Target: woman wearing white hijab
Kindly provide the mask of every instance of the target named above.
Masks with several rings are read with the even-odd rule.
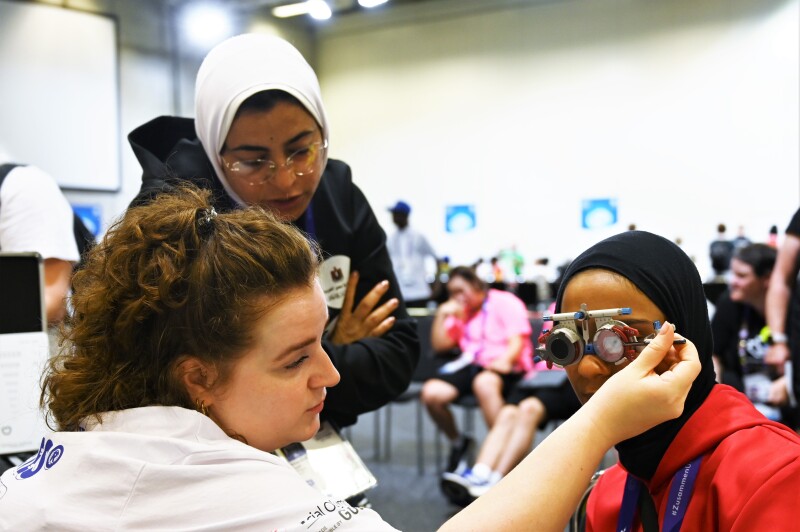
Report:
[[[386,237],[364,195],[352,181],[350,167],[343,162],[328,158],[329,129],[316,75],[297,49],[282,38],[261,34],[241,34],[216,46],[204,60],[197,75],[195,103],[196,120],[162,116],[134,130],[128,137],[143,170],[143,185],[133,204],[142,204],[182,180],[213,190],[215,208],[221,212],[255,204],[267,208],[317,241],[326,260],[319,273],[327,299],[330,319],[325,347],[343,379],[328,397],[325,417],[343,427],[355,422],[359,414],[382,406],[406,390],[419,355],[416,329],[405,310],[385,244]]]

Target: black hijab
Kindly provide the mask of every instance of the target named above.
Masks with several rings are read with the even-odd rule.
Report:
[[[613,271],[628,279],[662,310],[668,321],[676,325],[677,332],[691,340],[697,348],[702,367],[689,392],[682,415],[678,418],[661,424],[638,436],[620,443],[616,446],[622,464],[629,472],[642,479],[651,479],[666,450],[681,428],[707,397],[715,383],[712,359],[713,344],[706,301],[701,280],[694,264],[679,247],[665,238],[643,231],[627,231],[604,240],[590,247],[569,265],[557,295],[556,312],[560,312],[564,289],[571,278],[583,270],[599,268]]]

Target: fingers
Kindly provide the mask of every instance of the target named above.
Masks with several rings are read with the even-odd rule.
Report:
[[[396,318],[390,315],[397,309],[400,301],[396,298],[392,298],[376,307],[389,288],[389,282],[385,280],[378,283],[355,305],[356,290],[359,279],[358,272],[354,271],[350,275],[339,320],[333,337],[333,341],[340,344],[353,342],[369,336],[381,336],[393,327]]]
[[[635,360],[630,364],[646,373],[653,370],[661,362],[672,347],[675,335],[674,330],[674,325],[665,321],[655,338],[649,342]]]
[[[352,311],[355,298],[355,293],[359,278],[359,272],[355,271],[350,274],[343,303],[341,310],[341,314],[345,316],[349,315]]]
[[[698,352],[695,346],[691,341],[687,339],[686,344],[673,346],[673,348],[677,353],[680,359],[677,363],[672,366],[667,372],[662,373],[661,378],[667,380],[675,380],[679,386],[684,386],[688,388],[700,372],[701,368],[701,364]]]
[[[687,340],[685,344],[673,344],[676,335],[672,324],[665,322],[659,332],[636,359],[626,367],[609,378],[587,403],[605,412],[602,417],[608,421],[604,429],[615,442],[638,434],[651,427],[680,415],[693,381],[700,372],[701,366],[697,350],[693,343]],[[677,360],[670,369],[659,374],[655,369],[669,354],[669,360]],[[648,404],[648,409],[642,409],[642,404]]]
[[[638,357],[631,364],[643,372],[647,373],[654,370],[663,359],[671,352],[677,354],[678,362],[672,365],[668,371],[661,374],[663,379],[678,379],[678,386],[684,385],[689,386],[700,372],[701,366],[697,350],[693,343],[687,339],[685,344],[673,344],[676,337],[674,325],[669,322],[665,322],[654,339],[649,343]]]
[[[454,300],[450,299],[440,305],[439,311],[447,315],[459,315],[461,312],[461,305]]]
[[[385,280],[376,284],[362,299],[355,308],[353,312],[354,316],[363,321],[367,319],[371,313],[375,312],[379,315],[373,321],[376,323],[387,317],[399,304],[397,298],[392,298],[377,309],[374,308],[379,302],[381,298],[385,295],[389,288],[389,282]],[[388,306],[392,308],[387,312],[384,308]]]
[[[390,316],[382,321],[378,326],[371,330],[368,336],[373,337],[379,337],[389,331],[393,326],[396,320],[395,316]]]
[[[392,321],[387,330],[394,324],[394,317],[390,315],[396,310],[399,302],[396,298],[392,298],[370,313],[366,317],[364,320],[364,324],[368,329],[373,330],[384,325],[383,324],[390,318]]]

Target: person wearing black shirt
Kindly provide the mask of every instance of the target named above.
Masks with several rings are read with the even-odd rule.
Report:
[[[330,316],[324,344],[342,378],[327,397],[324,417],[342,426],[353,424],[359,414],[379,408],[406,390],[420,353],[415,325],[406,312],[385,244],[386,236],[363,193],[353,182],[348,164],[328,158],[329,129],[316,75],[300,53],[285,40],[262,34],[243,34],[227,40],[214,48],[203,61],[197,76],[195,106],[196,120],[161,116],[134,130],[128,139],[144,171],[142,187],[132,205],[142,204],[185,180],[212,191],[215,209],[222,212],[257,203],[303,231],[320,246],[324,261],[319,273]]]
[[[765,319],[766,295],[776,258],[776,250],[765,244],[752,244],[736,250],[731,261],[731,278],[728,290],[718,299],[712,323],[715,365],[718,381],[728,384],[745,393],[758,409],[769,418],[792,425],[795,421],[793,412],[788,403],[788,392],[786,378],[765,362],[765,355],[769,346],[770,334]]]

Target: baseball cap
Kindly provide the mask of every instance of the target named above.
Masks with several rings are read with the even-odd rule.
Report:
[[[397,212],[406,214],[410,213],[411,208],[409,204],[403,201],[398,201],[395,205],[389,208],[389,212]]]

